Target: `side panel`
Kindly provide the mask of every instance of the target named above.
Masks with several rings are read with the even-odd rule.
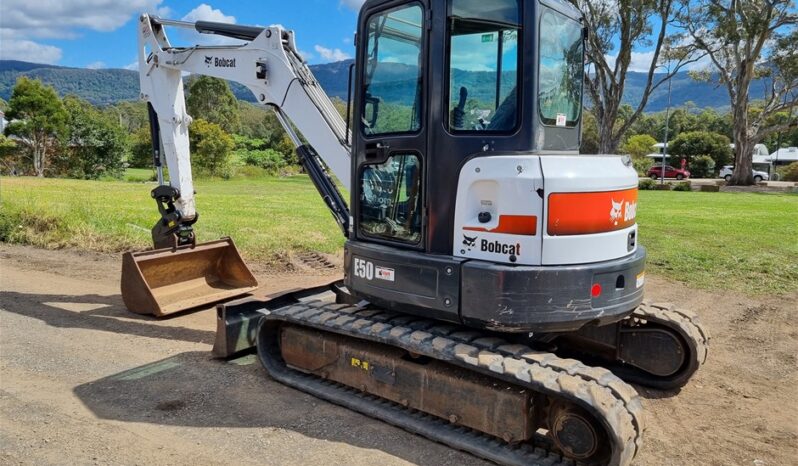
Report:
[[[638,176],[627,157],[613,156],[583,156],[542,156],[540,160],[545,183],[546,200],[541,263],[547,265],[583,264],[617,259],[634,253],[637,248],[637,232],[636,217]]]
[[[344,283],[353,295],[392,310],[455,322],[459,322],[460,290],[460,269],[462,260],[457,258],[433,255],[386,246],[356,241],[348,241],[345,246],[344,263],[345,276]]]
[[[457,191],[452,256],[483,260],[499,263],[526,265],[541,265],[541,237],[543,225],[543,177],[538,156],[489,156],[473,158],[464,165],[460,173]]]

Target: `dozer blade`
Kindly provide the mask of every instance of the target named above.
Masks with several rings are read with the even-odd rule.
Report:
[[[225,238],[220,240],[189,246],[140,252],[128,252],[123,255],[121,290],[123,301],[130,311],[141,314],[150,314],[159,317],[202,306],[213,304],[251,292],[259,287],[257,281],[242,259],[231,238]]]

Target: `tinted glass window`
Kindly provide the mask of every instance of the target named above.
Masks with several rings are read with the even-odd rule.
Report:
[[[451,0],[450,5],[449,28],[449,89],[448,128],[453,131],[509,131],[516,127],[518,120],[518,102],[519,24],[520,8],[518,0],[485,1],[481,0]]]
[[[373,16],[368,23],[368,42],[364,82],[365,86],[364,102],[361,117],[365,135],[411,132],[419,130],[421,126],[421,114],[423,15],[422,8],[416,4]]]
[[[361,177],[360,222],[361,233],[369,236],[415,244],[419,243],[421,239],[421,191],[422,169],[420,159],[414,154],[392,155],[385,163],[369,165],[365,167]]]
[[[540,65],[539,104],[542,121],[546,124],[560,126],[574,126],[579,120],[581,109],[582,80],[584,73],[582,28],[579,23],[551,10],[546,10],[541,17],[540,36]]]

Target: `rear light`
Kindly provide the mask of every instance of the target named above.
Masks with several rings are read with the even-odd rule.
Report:
[[[602,289],[601,285],[597,283],[596,283],[592,285],[591,290],[591,295],[593,298],[597,298],[601,295]]]

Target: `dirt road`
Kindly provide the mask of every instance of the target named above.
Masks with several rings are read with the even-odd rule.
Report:
[[[215,325],[212,309],[161,321],[126,313],[118,291],[120,260],[117,256],[0,245],[0,464],[180,464],[369,465],[373,464],[476,465],[482,461],[270,381],[252,355],[229,362],[213,360],[210,354]],[[653,277],[647,287],[650,299],[674,301],[697,311],[713,335],[708,363],[681,393],[661,393],[640,388],[647,414],[645,444],[636,465],[798,465],[798,314],[797,297],[755,298],[691,290]],[[336,278],[322,262],[311,268],[300,264],[296,272],[279,276],[255,268],[267,292],[322,283]]]

